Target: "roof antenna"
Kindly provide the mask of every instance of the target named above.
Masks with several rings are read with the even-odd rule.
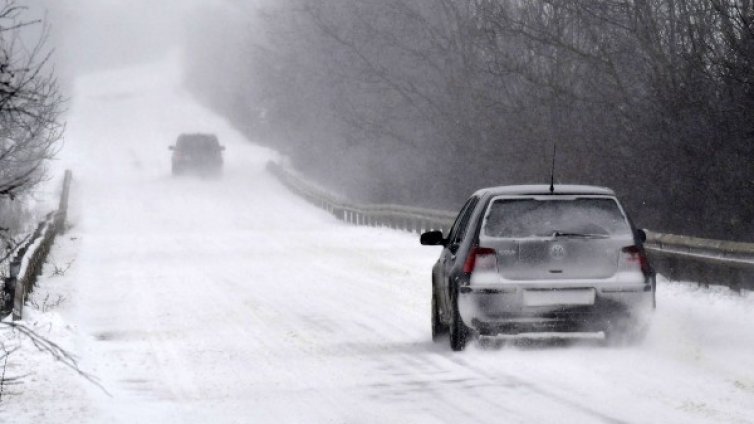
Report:
[[[554,180],[555,166],[556,152],[556,148],[557,146],[556,141],[553,141],[553,153],[552,157],[551,174],[550,186],[549,188],[550,194],[554,194]]]

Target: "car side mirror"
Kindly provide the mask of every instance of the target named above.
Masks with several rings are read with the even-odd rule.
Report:
[[[440,231],[429,231],[424,233],[420,237],[420,243],[423,245],[445,245],[446,241],[443,236],[443,233]]]
[[[636,233],[638,238],[641,243],[645,243],[647,239],[647,235],[644,229],[637,229],[637,231]]]
[[[168,145],[168,150],[172,150],[171,151],[175,150],[175,146],[171,145],[169,147]]]

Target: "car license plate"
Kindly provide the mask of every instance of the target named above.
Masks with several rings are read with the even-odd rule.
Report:
[[[525,290],[523,294],[524,298],[524,304],[527,306],[548,306],[571,305],[593,305],[595,300],[595,291],[592,287],[588,289],[563,289],[541,290]]]

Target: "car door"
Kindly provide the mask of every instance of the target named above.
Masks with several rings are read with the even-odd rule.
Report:
[[[440,297],[444,307],[443,309],[448,312],[450,304],[451,272],[458,260],[465,260],[457,256],[458,251],[467,233],[467,230],[471,216],[478,202],[478,197],[474,196],[469,199],[459,213],[451,229],[447,238],[448,242],[440,258],[441,264],[442,275],[440,280],[441,284],[440,288],[442,293]]]

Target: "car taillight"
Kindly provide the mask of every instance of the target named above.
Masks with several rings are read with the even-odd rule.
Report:
[[[464,265],[464,273],[469,274],[476,272],[497,272],[497,260],[496,251],[491,248],[477,247],[472,248],[469,254]]]
[[[638,246],[635,245],[631,246],[623,247],[622,251],[624,255],[624,259],[627,263],[631,264],[635,264],[639,265],[641,270],[645,275],[649,275],[651,272],[651,268],[647,257],[644,249]]]

